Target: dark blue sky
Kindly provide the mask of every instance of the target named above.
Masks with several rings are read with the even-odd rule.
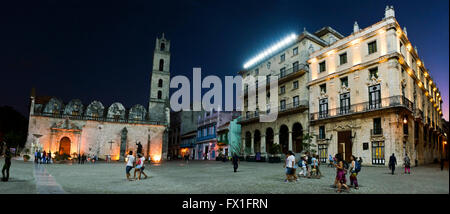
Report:
[[[1,74],[0,93],[0,105],[11,105],[26,115],[31,87],[36,87],[37,95],[50,95],[62,98],[66,102],[74,98],[80,98],[86,105],[93,100],[99,100],[108,106],[115,101],[121,102],[127,107],[137,104],[147,105],[149,94],[149,82],[155,38],[163,32],[171,42],[171,74],[191,76],[193,67],[201,67],[204,75],[235,75],[241,68],[244,62],[273,43],[292,32],[301,33],[304,27],[310,32],[314,32],[324,26],[330,26],[346,36],[352,32],[354,20],[358,22],[361,29],[383,19],[385,5],[394,5],[397,19],[402,27],[406,25],[410,41],[418,47],[418,51],[442,93],[444,101],[444,114],[448,120],[449,38],[449,1],[274,1],[186,1],[98,1],[13,1],[3,2],[0,8],[0,70]]]

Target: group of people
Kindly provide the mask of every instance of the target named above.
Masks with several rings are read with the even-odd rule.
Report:
[[[129,151],[129,153],[127,157],[126,172],[126,176],[129,181],[137,180],[136,179],[136,173],[138,173],[138,175],[137,179],[140,181],[142,173],[145,177],[143,178],[145,179],[148,177],[144,171],[145,167],[145,157],[139,153],[137,154],[137,158],[134,156],[132,151]],[[133,179],[130,178],[131,174],[130,173],[133,168],[135,168],[134,173]]]
[[[35,163],[40,164],[48,164],[52,163],[52,159],[51,152],[48,152],[48,154],[45,150],[43,151],[37,150],[39,151],[35,151]]]
[[[92,155],[91,158],[87,158],[89,157],[84,154],[78,154],[77,160],[78,158],[78,164],[83,164],[88,161],[92,161],[92,163],[96,164],[95,163],[98,159],[99,158],[95,155]]]
[[[406,174],[410,174],[411,172],[411,168],[410,170],[411,165],[411,161],[408,155],[409,154],[405,154],[405,156],[403,160],[404,172]],[[397,164],[397,161],[394,153],[393,152],[391,156],[390,156],[388,165],[390,170],[391,170],[392,175],[394,175],[395,168]]]
[[[336,169],[336,175],[333,188],[334,187],[338,187],[337,188],[336,192],[342,192],[342,187],[343,187],[347,190],[351,189],[350,188],[346,183],[347,183],[346,176],[349,171],[349,175],[350,181],[350,186],[354,186],[355,189],[359,189],[358,180],[357,181],[357,176],[361,169],[362,159],[357,160],[357,158],[353,155],[352,154],[350,158],[351,162],[349,165],[344,159],[343,156],[341,153],[337,154],[336,154],[333,160],[333,165]]]
[[[308,152],[301,156],[299,161],[297,163],[296,160],[295,155],[292,151],[288,151],[286,155],[286,160],[284,166],[285,169],[286,167],[286,177],[285,182],[294,181],[298,181],[298,176],[302,176],[306,178],[310,178],[314,177],[319,179],[322,175],[320,171],[320,165],[319,156],[315,154],[312,154],[312,155]],[[297,167],[301,169],[297,177],[296,171]]]
[[[286,161],[284,165],[286,177],[285,182],[298,181],[300,176],[307,178],[320,178],[322,175],[320,171],[320,163],[319,156],[315,154],[311,154],[308,152],[301,156],[299,161],[297,163],[296,160],[295,155],[292,151],[288,151],[286,155]],[[350,186],[354,186],[355,189],[359,189],[357,177],[358,174],[361,169],[362,159],[357,160],[357,158],[353,154],[350,158],[352,162],[350,164],[346,162],[341,154],[336,154],[334,158],[329,158],[329,165],[335,167],[336,171],[336,175],[333,187],[337,187],[337,192],[341,192],[343,187],[348,190],[351,188],[347,185],[347,181],[346,177],[349,171]],[[297,167],[301,169],[297,177],[296,171]]]

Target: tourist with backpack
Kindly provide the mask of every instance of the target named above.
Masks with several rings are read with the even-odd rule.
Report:
[[[337,182],[337,186],[338,188],[336,192],[340,193],[342,190],[341,191],[342,186],[346,188],[346,190],[349,190],[349,188],[346,184],[346,173],[347,169],[344,166],[344,161],[341,154],[340,153],[336,155],[337,163],[335,165],[337,173],[335,182]]]
[[[307,172],[306,163],[305,156],[302,156],[299,161],[298,164],[298,165],[301,169],[300,173],[299,171],[299,176],[301,176],[303,174],[304,177],[307,177]]]
[[[357,178],[357,175],[361,168],[360,164],[357,160],[356,162],[356,158],[353,154],[351,157],[351,164],[350,173],[351,171],[350,180],[350,185],[353,186],[354,184],[355,188],[355,189],[359,189]]]
[[[405,170],[404,172],[406,175],[407,171],[409,175],[410,173],[410,165],[411,165],[409,156],[406,154],[405,153],[404,164]]]

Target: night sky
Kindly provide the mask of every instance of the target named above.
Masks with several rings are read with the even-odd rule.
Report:
[[[135,104],[147,105],[150,87],[149,83],[155,39],[163,32],[171,42],[171,75],[185,75],[191,78],[193,67],[201,67],[203,76],[215,74],[220,76],[235,75],[242,67],[243,63],[283,37],[293,32],[300,34],[304,27],[311,33],[325,26],[330,26],[347,37],[352,31],[355,20],[362,29],[383,19],[385,5],[394,5],[396,17],[402,27],[406,26],[410,42],[418,48],[418,52],[442,93],[444,104],[443,112],[448,121],[449,39],[449,1],[340,1],[246,1],[197,1],[189,0],[173,2],[169,1],[65,1],[4,1],[0,7],[0,70],[1,74],[0,91],[0,106],[9,104],[27,116],[31,88],[35,86],[37,95],[49,95],[58,97],[67,102],[74,98],[80,98],[86,106],[93,100],[99,100],[107,107],[113,102],[118,101],[128,108]]]

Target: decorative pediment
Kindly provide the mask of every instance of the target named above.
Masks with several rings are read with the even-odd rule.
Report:
[[[77,131],[81,131],[81,128],[73,123],[72,124],[68,118],[65,119],[65,120],[58,123],[54,123],[51,128],[51,129],[58,130],[68,130]]]
[[[372,77],[373,78],[369,79],[367,83],[366,84],[366,85],[371,86],[376,85],[380,83],[381,83],[381,79],[380,78]]]
[[[320,100],[321,99],[328,98],[328,94],[327,96],[326,92],[321,91],[319,96],[318,99]]]
[[[339,91],[340,94],[346,93],[350,92],[350,88],[344,85],[342,85]]]

